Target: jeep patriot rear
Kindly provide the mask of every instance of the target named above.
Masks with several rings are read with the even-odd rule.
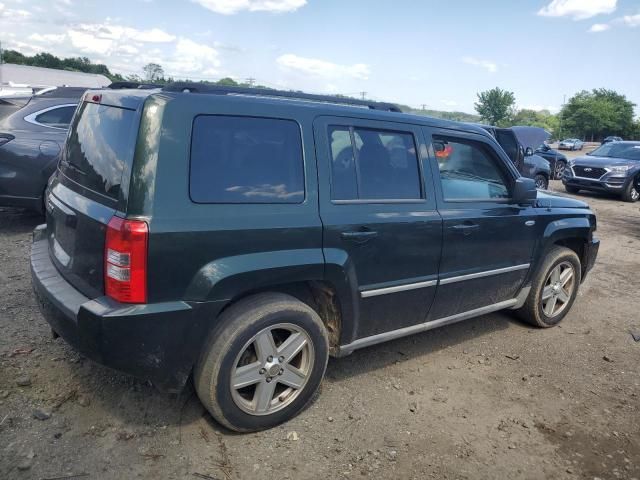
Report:
[[[89,90],[77,110],[56,172],[50,180],[46,196],[47,223],[35,229],[31,258],[33,285],[50,327],[85,355],[105,365],[143,378],[168,391],[180,391],[192,374],[198,396],[215,419],[232,430],[251,431],[272,427],[299,413],[310,400],[322,380],[329,355],[340,356],[371,345],[503,309],[511,309],[532,325],[551,328],[566,316],[598,252],[595,216],[583,202],[536,191],[532,180],[522,178],[494,139],[480,127],[401,113],[392,105],[267,90],[171,85],[161,90]]]

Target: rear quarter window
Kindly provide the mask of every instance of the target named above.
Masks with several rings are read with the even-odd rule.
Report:
[[[227,116],[202,115],[195,118],[193,126],[190,166],[190,195],[193,202],[200,203],[300,203],[304,201],[304,167],[300,126],[295,121],[281,119]]]

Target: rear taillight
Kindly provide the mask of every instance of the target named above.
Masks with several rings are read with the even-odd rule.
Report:
[[[15,138],[13,135],[0,133],[0,146],[1,146],[7,143]]]
[[[146,303],[147,297],[147,261],[148,227],[144,221],[122,219],[114,216],[109,222],[107,227],[104,260],[105,294],[121,303]]]

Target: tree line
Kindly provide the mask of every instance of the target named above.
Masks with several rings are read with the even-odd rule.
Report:
[[[620,136],[626,139],[640,139],[640,119],[634,119],[634,104],[621,94],[604,88],[580,91],[571,97],[558,114],[554,114],[547,110],[516,109],[516,99],[513,92],[496,88],[478,93],[475,108],[477,115],[461,112],[446,112],[434,110],[414,109],[405,105],[400,105],[401,109],[406,112],[465,122],[484,122],[493,125],[506,127],[515,125],[538,126],[550,132],[554,138],[576,137],[590,141],[598,141],[607,136],[612,135]],[[6,63],[35,66],[104,75],[112,81],[147,82],[162,85],[179,80],[166,75],[162,66],[156,63],[149,63],[142,68],[141,75],[134,74],[124,76],[118,73],[112,73],[106,65],[92,62],[88,57],[73,57],[63,58],[44,52],[29,56],[14,50],[4,50],[2,60]],[[231,86],[254,86],[262,88],[266,87],[247,82],[240,82],[228,77],[214,82],[205,80],[201,83]]]
[[[586,141],[601,141],[604,137],[612,135],[619,136],[625,139],[640,139],[640,118],[634,119],[634,104],[623,95],[611,90],[603,88],[577,92],[562,107],[558,114],[553,114],[547,110],[537,111],[529,109],[515,109],[516,102],[514,93],[497,87],[492,89],[478,93],[475,109],[483,121],[493,125],[505,127],[519,125],[542,127],[551,133],[554,138],[576,137]]]

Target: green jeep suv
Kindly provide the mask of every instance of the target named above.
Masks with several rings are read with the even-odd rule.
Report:
[[[163,390],[178,392],[192,376],[200,400],[217,421],[235,431],[250,431],[272,427],[294,416],[306,406],[321,383],[329,356],[344,356],[357,349],[503,309],[512,309],[533,325],[550,328],[567,315],[598,251],[595,216],[584,202],[536,191],[533,180],[523,178],[491,135],[480,127],[401,113],[394,105],[289,92],[176,84],[157,90],[97,90],[87,92],[75,113],[57,169],[48,186],[45,201],[47,222],[34,230],[31,267],[34,288],[53,331],[96,362],[150,380]]]

